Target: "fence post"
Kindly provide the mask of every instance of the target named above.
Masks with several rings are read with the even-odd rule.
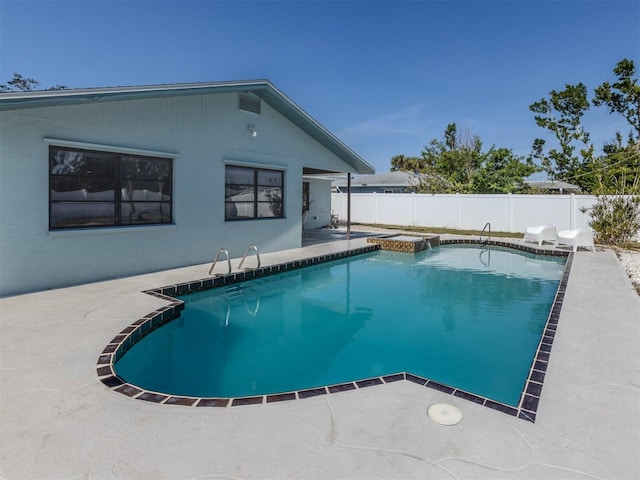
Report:
[[[411,196],[412,202],[411,201],[412,219],[412,226],[415,227],[416,225],[416,196],[415,192],[411,192]]]
[[[512,204],[512,200],[513,198],[511,193],[507,193],[507,207],[506,211],[507,215],[507,226],[508,232],[513,232],[513,217],[512,210],[513,212]]]
[[[376,192],[374,190],[373,195],[373,222],[374,224],[378,224],[378,201]]]
[[[576,221],[576,215],[575,208],[576,204],[575,199],[575,194],[571,192],[570,197],[570,229],[575,229]]]

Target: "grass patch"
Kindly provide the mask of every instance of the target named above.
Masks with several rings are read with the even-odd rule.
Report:
[[[450,234],[459,235],[480,236],[482,230],[465,230],[448,228],[434,227],[416,227],[396,225],[353,223],[355,225],[393,230],[401,230],[407,232],[433,234]],[[512,238],[522,238],[525,233],[509,232],[491,231],[491,237]],[[483,236],[487,236],[488,232],[484,232]]]

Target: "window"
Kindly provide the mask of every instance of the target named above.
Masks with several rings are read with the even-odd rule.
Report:
[[[148,224],[164,224],[172,222],[172,159],[129,154],[50,146],[49,155],[50,189],[49,212],[49,230],[69,228],[102,227]]]
[[[235,220],[265,218],[284,218],[283,190],[284,171],[227,165],[225,177],[225,220]]]

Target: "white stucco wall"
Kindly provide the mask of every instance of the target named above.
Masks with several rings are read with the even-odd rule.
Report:
[[[260,116],[239,110],[235,92],[156,99],[118,101],[7,111],[2,112],[0,130],[0,296],[64,286],[210,261],[220,247],[227,248],[232,256],[242,255],[248,244],[254,243],[264,252],[299,247],[301,240],[302,167],[349,171],[347,165],[263,102]],[[48,144],[45,138],[94,144],[96,149],[110,150],[110,146],[175,154],[173,176],[173,225],[61,231],[48,231]],[[224,194],[225,162],[277,168],[285,171],[285,218],[228,222],[224,221]],[[330,214],[329,186],[325,194],[319,194],[314,206],[319,217]],[[254,124],[258,134],[253,138],[247,129],[248,124]],[[319,206],[327,207],[327,213],[320,212]]]

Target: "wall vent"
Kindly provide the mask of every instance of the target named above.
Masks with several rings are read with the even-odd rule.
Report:
[[[249,112],[257,114],[261,114],[261,103],[260,99],[241,94],[239,94],[239,109]]]

